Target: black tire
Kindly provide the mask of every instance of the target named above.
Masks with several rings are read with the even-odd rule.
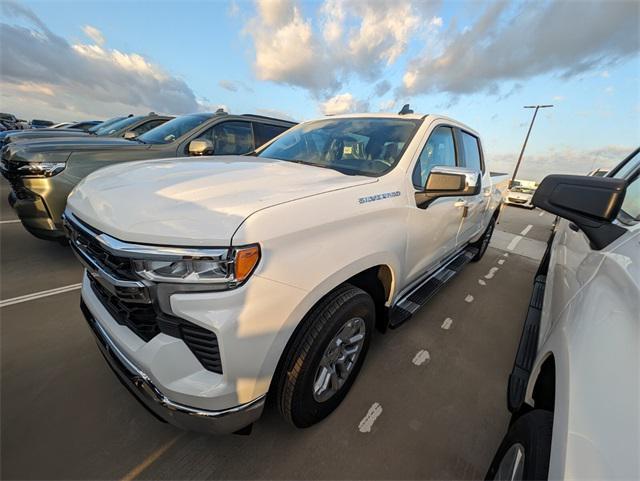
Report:
[[[553,424],[553,413],[542,409],[536,409],[522,416],[511,425],[496,454],[486,475],[486,480],[503,479],[505,475],[498,470],[503,460],[513,446],[521,445],[524,452],[524,463],[521,476],[515,479],[530,480],[546,480],[548,476]]]
[[[333,291],[320,301],[306,316],[285,353],[277,387],[277,404],[282,415],[287,421],[300,428],[308,427],[322,420],[337,408],[349,391],[361,367],[367,352],[375,324],[375,305],[370,295],[355,286],[344,284]],[[344,383],[329,399],[319,402],[314,396],[314,383],[321,361],[330,342],[347,323],[356,317],[364,321],[364,341]]]
[[[490,242],[495,226],[496,222],[496,218],[492,217],[485,231],[480,239],[470,246],[478,248],[478,252],[471,260],[472,262],[476,262],[480,261],[486,252]]]

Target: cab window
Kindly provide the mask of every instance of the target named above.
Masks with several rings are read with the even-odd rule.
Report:
[[[279,135],[288,129],[288,127],[279,126],[260,123],[254,123],[253,125],[255,136],[255,143],[256,148],[264,144],[275,137]]]
[[[460,131],[460,136],[464,152],[463,158],[461,163],[463,167],[469,168],[482,173],[484,171],[481,160],[479,143],[476,137],[463,131]]]
[[[228,121],[219,123],[207,130],[197,137],[199,139],[207,139],[211,141],[214,147],[213,155],[239,155],[247,153],[254,149],[254,144],[252,127],[250,122],[240,121]]]
[[[426,144],[421,153],[413,173],[412,179],[415,187],[421,190],[425,187],[427,178],[431,170],[435,166],[448,166],[452,167],[456,165],[456,151],[452,127],[438,126],[431,134]]]
[[[629,182],[623,202],[620,213],[618,217],[620,221],[626,224],[632,224],[640,220],[640,151],[636,151],[635,155],[627,159],[625,163],[614,172],[613,177],[618,178],[626,178]]]

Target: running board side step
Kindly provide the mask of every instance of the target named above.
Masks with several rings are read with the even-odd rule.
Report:
[[[472,247],[468,247],[429,277],[415,287],[416,288],[402,297],[400,301],[391,308],[389,312],[389,322],[388,326],[393,330],[411,318],[413,314],[417,311],[436,295],[439,290],[450,280],[462,270],[475,256],[478,252],[478,248]]]

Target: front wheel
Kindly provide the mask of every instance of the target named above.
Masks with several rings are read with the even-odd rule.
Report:
[[[551,447],[553,420],[553,415],[550,411],[536,409],[520,417],[510,428],[498,449],[486,476],[486,480],[543,480],[548,478],[549,463]]]
[[[331,292],[310,311],[285,354],[284,363],[280,376],[277,393],[277,403],[284,418],[297,427],[304,428],[319,422],[337,408],[350,389],[358,373],[366,355],[375,323],[375,308],[373,300],[366,292],[352,285],[346,284]]]
[[[492,217],[484,233],[480,239],[470,246],[475,247],[479,250],[471,260],[473,262],[477,262],[481,260],[485,253],[488,247],[495,227],[496,221],[495,217]]]

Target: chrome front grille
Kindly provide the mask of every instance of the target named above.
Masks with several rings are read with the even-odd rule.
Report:
[[[176,316],[163,312],[155,298],[157,286],[153,283],[136,278],[131,265],[131,258],[122,255],[105,245],[100,238],[101,233],[66,212],[63,220],[70,244],[76,255],[87,270],[92,291],[101,303],[118,324],[126,326],[142,339],[148,342],[161,332],[170,336],[182,339],[206,370],[222,374],[222,367],[219,346],[215,333]]]

